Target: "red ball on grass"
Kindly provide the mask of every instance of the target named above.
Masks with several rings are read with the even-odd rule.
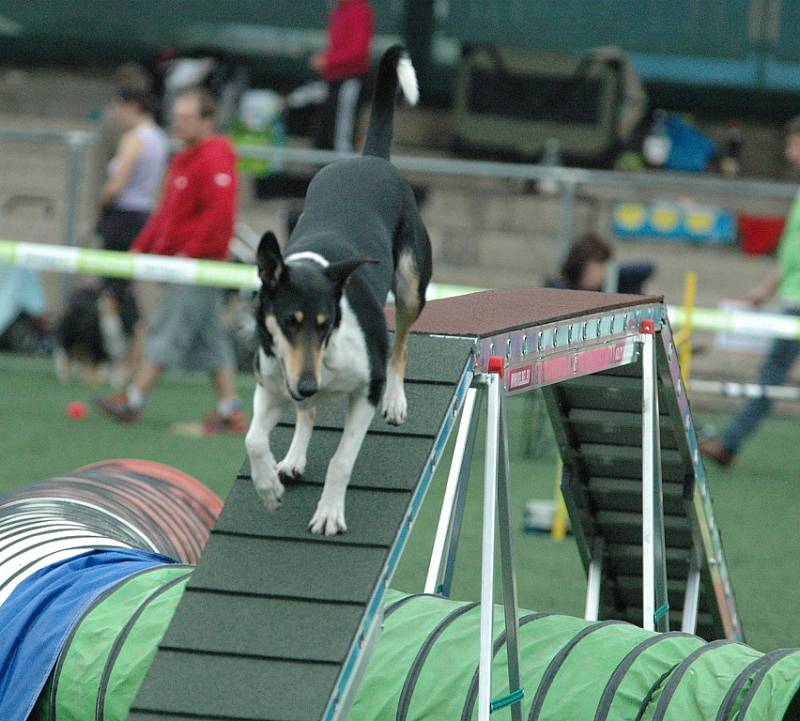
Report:
[[[82,420],[86,418],[88,411],[86,403],[79,401],[73,401],[68,404],[67,409],[67,414],[69,418],[76,420]]]

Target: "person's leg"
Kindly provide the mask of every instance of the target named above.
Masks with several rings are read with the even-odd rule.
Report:
[[[147,395],[155,387],[165,367],[179,365],[186,353],[194,332],[192,325],[189,321],[192,299],[185,286],[168,286],[164,291],[148,328],[143,359],[135,371],[133,381],[126,392],[109,397],[96,399],[96,403],[99,408],[116,419],[125,422],[132,422],[138,420]]]
[[[215,389],[218,404],[240,400],[236,386],[236,370],[234,366],[228,365],[215,369],[211,374]]]
[[[725,432],[721,440],[722,446],[731,456],[735,455],[744,441],[753,433],[764,418],[768,415],[773,401],[763,396],[762,397],[750,399],[740,410],[731,424]],[[776,339],[773,343],[768,354],[763,362],[759,378],[759,385],[783,385],[788,374],[794,362],[800,353],[800,342],[786,339]]]
[[[224,293],[219,289],[206,289],[207,295],[202,302],[208,304],[204,323],[200,329],[196,344],[196,351],[199,361],[209,370],[214,385],[217,402],[216,409],[204,418],[204,431],[209,435],[221,432],[246,432],[247,422],[242,411],[242,404],[237,391],[235,354],[232,343],[221,320],[224,309]]]
[[[147,359],[143,359],[138,368],[128,392],[129,396],[132,390],[141,394],[142,397],[146,397],[155,386],[163,373],[163,366],[157,364]]]
[[[352,152],[355,135],[359,99],[363,82],[355,77],[342,82],[337,97],[334,127],[334,149],[339,152]]]
[[[323,149],[332,150],[334,146],[336,119],[339,91],[341,86],[341,82],[328,82],[328,95],[326,99],[319,107],[315,115],[313,125],[314,129],[313,138],[313,145],[315,149]]]

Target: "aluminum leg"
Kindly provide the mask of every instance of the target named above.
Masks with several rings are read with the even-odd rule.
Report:
[[[687,580],[682,617],[681,631],[688,633],[694,634],[696,630],[699,600],[700,590],[700,564],[699,553],[697,549],[693,549]]]
[[[643,396],[642,425],[642,491],[643,497],[642,514],[643,576],[643,628],[650,630],[667,631],[669,618],[666,577],[662,482],[661,477],[659,413],[657,385],[658,381],[655,348],[654,323],[644,322],[642,332]]]
[[[451,592],[462,525],[465,509],[467,492],[469,484],[473,455],[480,417],[480,408],[484,393],[480,388],[477,393],[463,460],[459,474],[453,513],[444,550],[444,567],[440,584],[436,590],[441,595],[449,597]]]
[[[559,250],[560,262],[566,258],[573,240],[573,230],[575,209],[577,192],[577,188],[574,182],[566,182],[562,184],[562,191],[559,212],[559,225],[558,230]]]
[[[510,471],[508,441],[508,428],[506,406],[501,390],[499,395],[500,415],[500,443],[498,486],[498,519],[503,585],[503,600],[504,604],[509,688],[512,695],[521,690],[519,645],[518,639],[519,619],[512,533],[512,510],[510,487]],[[512,721],[522,721],[521,695],[511,706]]]
[[[453,527],[453,513],[457,494],[462,476],[468,477],[474,440],[473,419],[478,420],[475,412],[477,388],[470,388],[467,392],[463,408],[441,510],[424,589],[425,593],[435,593],[440,591],[440,577],[442,573],[442,562],[446,549],[449,549]],[[468,447],[470,458],[466,458]],[[466,474],[463,473],[466,466]]]
[[[77,232],[79,213],[81,174],[81,170],[86,141],[85,133],[76,132],[67,134],[68,155],[66,185],[65,215],[63,239],[64,245],[71,246],[77,245]],[[66,303],[72,287],[72,281],[71,274],[65,273],[62,278],[61,287],[62,301]]]
[[[488,401],[484,477],[484,490],[480,610],[480,645],[479,666],[478,721],[489,721],[491,710],[491,669],[493,657],[494,563],[495,526],[497,499],[500,411],[501,378],[498,374],[490,373],[485,376]]]
[[[588,572],[587,594],[586,598],[585,615],[585,619],[589,621],[597,621],[599,617],[600,602],[602,586],[604,551],[604,540],[599,536],[595,541]]]

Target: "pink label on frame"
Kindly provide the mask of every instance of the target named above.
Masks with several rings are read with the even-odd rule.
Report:
[[[532,385],[533,379],[533,364],[529,364],[518,368],[508,370],[508,391],[518,390]]]

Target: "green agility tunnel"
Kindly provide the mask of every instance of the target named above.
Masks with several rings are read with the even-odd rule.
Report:
[[[705,642],[697,636],[676,632],[656,634],[621,621],[590,622],[561,614],[522,612],[520,618],[521,671],[524,690],[523,708],[525,721],[782,721],[800,721],[800,649],[787,649],[763,654],[744,645],[726,641]],[[479,606],[427,594],[411,595],[388,591],[383,630],[348,721],[470,721],[477,719]],[[64,651],[30,721],[124,721],[192,571],[188,566],[165,566],[147,570],[114,586],[84,615]],[[495,611],[493,697],[507,696],[506,651],[502,606]],[[509,708],[494,712],[493,719],[510,719]]]
[[[520,619],[520,648],[524,719],[530,721],[774,721],[800,719],[799,703],[795,698],[800,687],[800,650],[790,649],[764,654],[737,642],[719,641],[708,643],[698,637],[677,632],[657,634],[620,621],[591,622],[557,614],[522,612]],[[392,591],[387,594],[384,629],[352,711],[350,721],[429,721],[477,719],[479,606],[428,595],[409,596]],[[502,606],[495,610],[494,666],[492,672],[493,698],[509,695],[506,667],[506,649]],[[509,708],[493,712],[493,719],[511,719]]]
[[[124,579],[104,593],[83,615],[58,658],[53,672],[29,721],[124,721],[137,690],[151,663],[157,647],[173,615],[193,568],[185,565],[165,565],[149,569]]]

